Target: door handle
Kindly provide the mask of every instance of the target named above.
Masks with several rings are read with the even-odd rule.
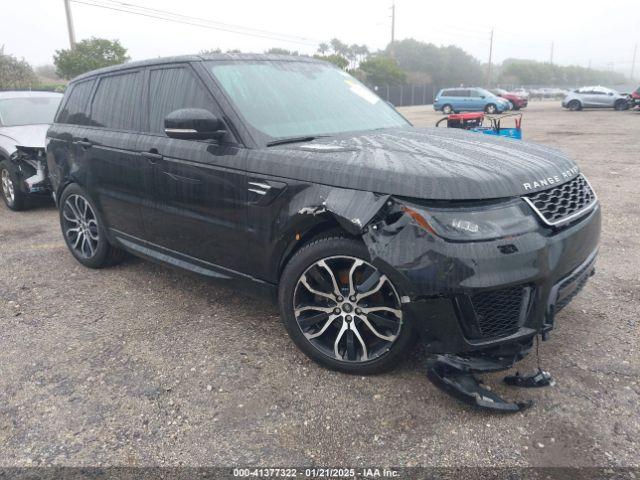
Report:
[[[93,145],[92,142],[88,141],[88,139],[84,139],[76,141],[74,143],[84,149],[88,149],[89,148]]]
[[[152,150],[148,152],[143,152],[140,154],[150,162],[148,163],[154,164],[158,161],[163,159],[163,155],[157,152],[157,151]]]

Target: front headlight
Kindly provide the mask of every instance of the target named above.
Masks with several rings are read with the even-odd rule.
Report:
[[[538,228],[537,221],[521,199],[515,199],[507,202],[472,206],[452,207],[405,205],[404,211],[409,215],[423,228],[433,234],[451,241],[484,241],[517,236],[534,231]]]

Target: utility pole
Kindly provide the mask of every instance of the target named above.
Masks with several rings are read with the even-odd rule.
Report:
[[[554,50],[554,42],[551,43],[550,54],[550,62],[549,62],[552,66],[553,62]]]
[[[62,0],[64,1],[66,17],[68,32],[70,47],[71,49],[75,48],[76,41],[75,40],[75,35],[72,15],[70,3],[70,0]]]
[[[634,79],[635,67],[638,44],[636,43],[634,47],[632,62],[631,66],[631,70],[630,79],[632,80]]]
[[[392,2],[391,13],[391,42],[392,44],[395,40],[395,1]]]
[[[492,28],[490,36],[490,47],[489,51],[488,68],[487,83],[487,87],[491,87],[492,67],[492,59],[493,43],[494,31]]]

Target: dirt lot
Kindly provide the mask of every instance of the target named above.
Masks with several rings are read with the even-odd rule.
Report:
[[[556,376],[556,387],[518,392],[501,387],[499,374],[486,380],[508,398],[535,399],[535,406],[521,415],[501,416],[475,411],[453,400],[426,381],[419,349],[395,372],[375,377],[355,377],[327,371],[310,362],[289,342],[274,307],[172,270],[134,259],[116,268],[96,272],[79,266],[64,247],[53,206],[16,214],[0,206],[0,466],[52,465],[299,465],[346,466],[469,465],[640,466],[640,326],[640,113],[605,111],[566,112],[556,103],[534,103],[524,114],[525,139],[560,147],[573,155],[597,191],[604,208],[604,228],[597,274],[580,296],[560,314],[550,341],[542,344],[543,365]],[[429,106],[402,110],[416,125],[432,125],[437,117]],[[532,355],[520,367],[531,370],[536,363]]]

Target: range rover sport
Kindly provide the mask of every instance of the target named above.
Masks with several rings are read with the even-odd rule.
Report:
[[[594,270],[600,230],[600,208],[595,193],[574,162],[559,151],[547,147],[451,129],[417,128],[347,73],[316,59],[270,55],[214,55],[180,57],[131,63],[84,74],[71,82],[48,135],[47,158],[64,238],[73,256],[86,267],[97,268],[116,263],[127,252],[218,280],[245,292],[262,293],[277,300],[285,327],[294,342],[307,355],[324,366],[352,373],[375,373],[393,365],[416,338],[424,342],[427,353],[504,362],[504,369],[527,354],[536,335],[549,333],[556,313],[578,293]]]

